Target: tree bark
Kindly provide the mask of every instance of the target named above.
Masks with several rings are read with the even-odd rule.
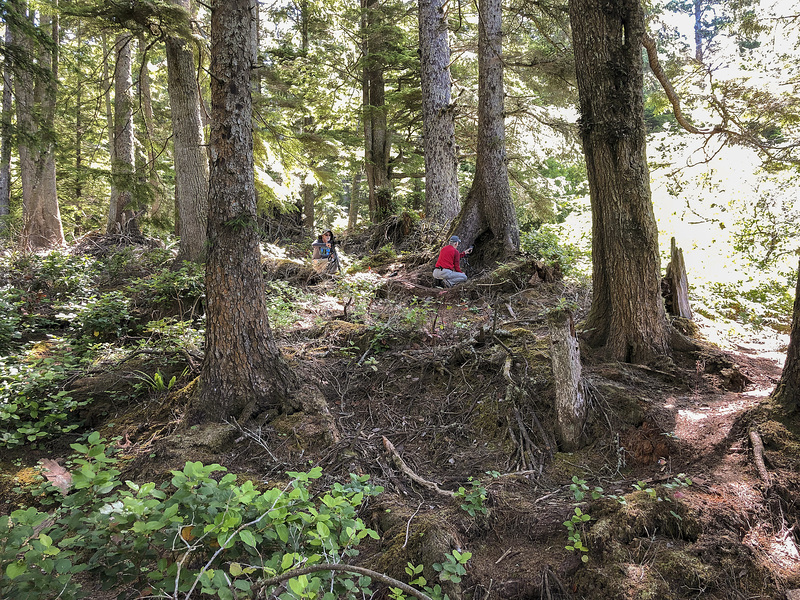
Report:
[[[209,214],[208,230],[209,248],[206,266],[206,352],[201,375],[201,392],[190,413],[190,420],[209,421],[232,417],[244,421],[258,412],[282,408],[295,382],[294,375],[282,360],[268,322],[263,273],[261,267],[257,223],[252,130],[250,0],[214,0],[211,11],[211,103]]]
[[[114,150],[112,162],[112,188],[107,229],[108,233],[119,233],[125,235],[140,236],[134,204],[135,173],[134,164],[134,137],[132,113],[133,102],[132,89],[132,49],[133,39],[130,34],[125,33],[117,36],[115,44],[116,61],[114,83]]]
[[[301,195],[303,203],[303,225],[307,230],[308,232],[313,233],[315,221],[315,211],[314,207],[315,197],[313,184],[303,183],[301,187]]]
[[[178,266],[183,261],[203,262],[205,256],[207,236],[208,193],[209,185],[208,157],[203,144],[203,128],[201,114],[201,103],[194,54],[187,40],[177,36],[169,36],[165,41],[167,58],[168,92],[170,100],[175,172],[175,194],[176,220],[180,225],[180,236],[179,249],[176,259]],[[172,0],[176,4],[187,10],[186,19],[190,18],[190,0]]]
[[[800,266],[799,268],[794,301],[789,343],[782,373],[779,381],[771,395],[772,398],[790,412],[797,412],[800,407]]]
[[[358,213],[360,202],[360,196],[362,173],[361,169],[356,171],[353,176],[352,188],[349,206],[347,232],[349,234],[353,233],[357,224],[358,218]]]
[[[584,326],[587,342],[594,347],[603,348],[608,359],[642,364],[669,353],[668,326],[660,290],[660,263],[656,223],[652,206],[645,150],[645,130],[643,116],[642,36],[645,30],[643,10],[638,0],[570,0],[569,5],[581,113],[580,128],[587,168],[592,210],[593,295],[591,308]]]
[[[34,250],[46,249],[64,244],[64,238],[56,187],[54,120],[56,103],[58,20],[43,16],[40,20],[40,29],[45,30],[50,26],[54,44],[52,51],[40,45],[21,32],[13,32],[18,44],[33,60],[35,56],[40,70],[35,75],[25,68],[17,68],[14,77],[17,102],[17,123],[21,134],[18,146],[23,195],[23,228],[20,241],[23,247]]]
[[[581,374],[582,370],[577,339],[573,317],[569,311],[556,311],[547,316],[548,325],[550,332],[550,348],[556,395],[555,401],[557,418],[558,434],[562,450],[571,451],[580,448],[582,435],[588,408],[588,403]]]
[[[381,21],[380,0],[362,0],[362,30],[364,59],[362,87],[363,99],[363,118],[365,133],[365,168],[369,193],[369,203],[370,215],[373,223],[379,223],[392,214],[392,192],[389,165],[391,138],[387,121],[387,107],[385,103],[385,88],[382,40],[380,29]]]
[[[152,202],[149,209],[151,215],[155,215],[160,208],[164,193],[156,166],[156,151],[154,146],[155,132],[154,118],[148,59],[145,50],[144,36],[139,36],[138,41],[138,47],[140,56],[138,68],[139,72],[138,81],[140,104],[140,109],[147,139],[141,145],[146,147],[147,163],[142,170],[142,174],[147,173],[147,177],[140,176],[140,184],[146,184],[148,188],[148,197]]]
[[[515,210],[513,206],[506,162],[504,115],[504,97],[502,53],[501,0],[480,0],[479,5],[479,43],[478,47],[479,87],[476,171],[471,187],[451,232],[469,244],[475,243],[475,262],[482,262],[504,259],[518,252],[520,245],[519,229]]]
[[[4,233],[7,229],[6,217],[10,214],[10,180],[11,144],[12,111],[13,107],[12,100],[12,75],[8,57],[3,68],[3,88],[0,129],[0,233]],[[7,26],[5,33],[5,45],[10,46],[12,42],[11,28]]]
[[[454,119],[454,108],[451,104],[450,51],[444,0],[419,0],[419,31],[424,155],[425,163],[425,213],[427,218],[436,223],[450,223],[459,213],[458,166]]]

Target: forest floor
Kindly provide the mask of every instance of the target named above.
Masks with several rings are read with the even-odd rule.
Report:
[[[306,385],[319,390],[325,402],[306,400],[295,414],[263,414],[247,425],[186,426],[181,420],[191,388],[120,403],[112,392],[130,388],[133,371],[152,372],[152,365],[138,361],[119,362],[72,383],[72,393],[91,395],[95,401],[83,415],[86,427],[116,438],[127,459],[122,477],[140,482],[164,480],[189,459],[218,463],[240,476],[269,486],[285,481],[285,473],[320,465],[325,471],[320,486],[347,479],[348,473],[367,474],[386,490],[362,508],[364,518],[381,536],[363,547],[358,564],[406,581],[406,563],[431,565],[454,548],[473,552],[462,583],[444,588],[452,600],[581,599],[794,599],[800,597],[800,554],[798,548],[800,481],[800,420],[770,403],[768,396],[780,376],[779,349],[740,341],[739,349],[721,349],[712,324],[675,323],[691,334],[699,349],[650,366],[600,362],[587,350],[582,358],[590,405],[584,448],[567,453],[557,447],[546,311],[569,298],[578,322],[588,307],[589,290],[576,283],[567,283],[536,261],[524,257],[490,272],[475,272],[466,284],[446,291],[431,287],[429,256],[406,255],[372,265],[357,284],[340,277],[322,279],[293,263],[270,259],[264,264],[267,277],[301,285],[312,297],[296,304],[295,323],[275,331],[284,356]],[[0,465],[0,514],[23,503],[18,474],[45,458],[63,459],[74,436],[37,449],[10,450]],[[588,552],[569,551],[566,523],[577,509],[591,518],[577,526]],[[752,440],[762,440],[768,482],[757,468]],[[452,497],[459,488],[477,493],[471,501]],[[172,372],[180,374],[187,365],[174,363]]]

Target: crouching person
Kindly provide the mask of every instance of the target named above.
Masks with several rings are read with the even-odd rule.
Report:
[[[437,283],[437,286],[443,285],[449,287],[467,281],[467,275],[460,270],[460,262],[463,257],[472,252],[472,246],[462,253],[458,249],[458,245],[462,242],[458,236],[452,236],[449,240],[449,244],[441,249],[433,272],[433,276]]]

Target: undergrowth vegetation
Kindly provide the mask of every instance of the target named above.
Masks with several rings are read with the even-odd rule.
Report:
[[[269,582],[282,585],[281,600],[362,598],[371,594],[371,576],[322,567],[342,564],[359,553],[359,543],[379,536],[359,518],[360,511],[383,490],[364,475],[351,474],[348,482],[322,485],[320,468],[290,472],[279,486],[237,476],[219,465],[190,460],[163,482],[133,482],[120,477],[127,459],[118,453],[116,442],[86,431],[83,414],[94,402],[92,394],[75,394],[70,384],[89,373],[112,370],[127,360],[126,389],[101,391],[118,401],[159,404],[197,374],[204,347],[204,279],[202,267],[188,263],[173,268],[164,249],[136,252],[127,247],[95,258],[56,251],[46,255],[10,254],[0,260],[0,448],[41,447],[57,436],[69,435],[73,452],[66,465],[70,493],[44,482],[29,504],[0,518],[0,598],[81,598],[91,593],[81,587],[86,578],[126,597],[190,598],[210,595],[223,599],[258,596]],[[429,298],[402,301],[377,297],[383,279],[370,268],[399,256],[389,245],[354,265],[335,285],[315,289],[281,278],[266,281],[269,322],[279,336],[289,337],[300,324],[321,331],[332,321],[317,314],[316,308],[328,300],[341,311],[351,337],[327,350],[326,357],[373,376],[390,368],[385,357],[397,341],[438,340],[496,322],[496,306]],[[724,317],[752,327],[773,327],[790,322],[792,303],[786,286],[768,283],[743,292],[741,287],[717,284],[698,306],[709,316]],[[567,504],[565,547],[587,563],[591,554],[586,531],[593,519],[586,502],[603,498],[625,504],[626,496],[609,494],[575,476],[570,487],[575,503]],[[545,226],[523,234],[524,250],[578,279],[586,265],[587,253],[561,239],[556,229]],[[460,548],[427,565],[407,564],[408,581],[433,599],[447,598],[441,587],[462,581],[471,553]],[[488,470],[485,482],[471,477],[452,494],[461,510],[476,523],[490,513],[488,487],[500,474]],[[660,488],[637,483],[633,489],[653,502],[672,501],[671,488],[692,483],[683,474]],[[390,598],[401,600],[409,590],[390,585]],[[576,308],[564,297],[555,309]],[[303,573],[281,579],[286,573],[303,568]]]

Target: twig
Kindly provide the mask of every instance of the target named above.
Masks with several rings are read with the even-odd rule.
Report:
[[[384,436],[382,436],[383,443],[385,448],[391,454],[396,467],[413,481],[441,495],[446,496],[451,498],[455,497],[455,493],[448,490],[442,490],[437,483],[424,479],[412,471],[401,457],[392,443]]]
[[[255,442],[264,449],[265,449],[274,462],[279,462],[278,460],[271,451],[262,438],[260,428],[256,431],[251,430],[244,427],[234,418],[232,417],[233,424],[223,418],[223,420],[226,424],[235,426],[243,436],[248,438]]]
[[[403,546],[401,547],[405,548],[408,542],[409,535],[410,531],[410,526],[411,522],[416,515],[419,511],[422,505],[421,501],[416,510],[409,519],[407,523],[406,534],[405,540]]]
[[[282,582],[299,576],[321,571],[340,571],[366,575],[374,579],[391,586],[399,588],[406,593],[422,600],[432,600],[428,595],[400,581],[379,572],[369,569],[350,565],[329,563],[323,563],[291,570],[264,580],[259,583],[258,595],[262,590]]]
[[[509,548],[505,550],[505,551],[497,560],[495,563],[496,565],[503,561],[506,557],[512,553],[512,548]]]

